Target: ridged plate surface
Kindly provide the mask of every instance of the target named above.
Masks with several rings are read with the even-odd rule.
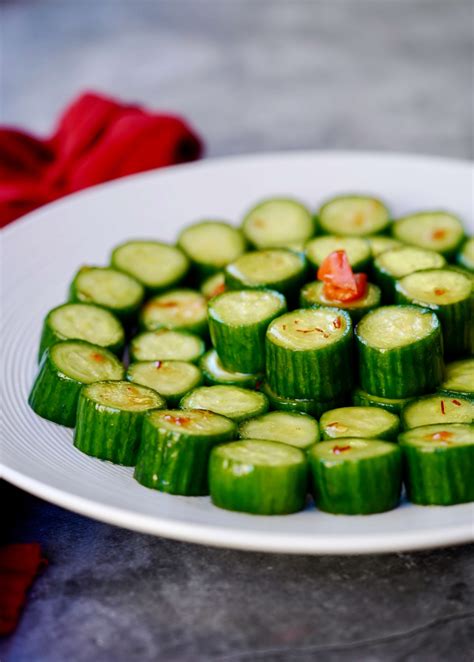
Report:
[[[318,153],[304,152],[221,159],[147,173],[85,191],[43,208],[8,227],[2,234],[3,271],[1,388],[2,430],[1,448],[2,476],[26,490],[72,510],[117,525],[162,536],[208,544],[254,550],[299,553],[365,553],[404,550],[466,542],[473,539],[473,505],[421,508],[406,503],[390,513],[365,517],[328,516],[312,508],[291,516],[267,518],[231,513],[212,507],[208,498],[189,498],[163,495],[139,486],[133,479],[131,470],[89,458],[73,448],[71,431],[38,418],[27,406],[27,396],[36,371],[36,355],[42,319],[49,309],[65,300],[68,283],[78,266],[85,263],[105,264],[114,244],[133,237],[153,237],[172,241],[181,227],[200,218],[223,218],[238,222],[248,206],[263,196],[279,194],[299,197],[314,209],[327,197],[340,192],[361,191],[373,192],[387,201],[395,216],[425,208],[448,208],[460,214],[472,228],[473,169],[469,163],[414,156],[351,153]]]

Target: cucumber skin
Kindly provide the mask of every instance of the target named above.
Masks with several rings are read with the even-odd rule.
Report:
[[[218,507],[228,510],[259,515],[284,515],[300,511],[305,507],[308,479],[308,473],[307,464],[302,451],[302,464],[281,467],[265,467],[253,466],[250,472],[242,472],[242,462],[235,462],[228,458],[221,458],[217,448],[212,451],[209,464],[209,483],[212,503]]]
[[[474,501],[474,446],[462,445],[455,447],[437,448],[430,451],[424,451],[408,444],[403,444],[403,433],[399,438],[399,444],[403,454],[403,473],[408,499],[413,503],[421,505],[442,505],[446,506]]]
[[[388,511],[397,507],[400,499],[402,476],[402,468],[401,453],[397,444],[391,444],[393,452],[374,459],[361,459],[354,461],[326,463],[313,455],[314,446],[309,452],[309,457],[312,480],[313,492],[317,508],[327,513],[350,515],[368,515]],[[376,460],[377,467],[375,472],[373,464]],[[342,437],[338,442],[345,442]]]
[[[285,398],[294,399],[330,400],[340,396],[352,388],[353,376],[353,348],[352,325],[349,314],[341,309],[331,308],[331,310],[344,318],[346,322],[346,328],[339,340],[330,344],[326,347],[313,350],[300,351],[282,347],[270,341],[267,333],[265,347],[266,371],[266,379],[271,389],[277,394]]]
[[[202,356],[199,362],[199,366],[203,375],[203,381],[205,385],[228,385],[239,386],[250,389],[257,389],[258,384],[263,380],[263,374],[260,373],[256,374],[248,374],[246,379],[225,380],[220,380],[207,368],[206,359],[207,355],[214,350],[210,350]]]
[[[268,318],[260,322],[250,325],[230,326],[220,321],[215,314],[211,303],[208,310],[208,318],[211,341],[219,356],[221,363],[227,370],[246,373],[262,373],[265,369],[265,336],[267,328],[271,321],[288,310],[284,296],[280,295],[281,308]],[[277,294],[274,290],[271,294]]]
[[[474,324],[474,296],[472,295],[468,298],[454,304],[446,305],[439,305],[423,303],[409,297],[401,291],[398,281],[395,285],[395,300],[397,304],[409,304],[414,305],[431,310],[437,315],[441,324],[445,354],[450,358],[455,358],[470,354],[471,348],[471,331]]]
[[[208,475],[209,456],[213,447],[218,444],[230,441],[236,437],[237,431],[236,424],[228,433],[208,437],[188,435],[158,428],[145,416],[142,430],[141,443],[134,474],[134,478],[143,486],[172,494],[188,496],[204,496],[209,494]]]
[[[453,399],[460,398],[465,399],[474,404],[474,391],[458,391],[439,387],[436,392],[435,395],[443,396],[447,398],[455,398]]]
[[[401,402],[383,403],[377,400],[377,396],[373,396],[359,388],[354,390],[352,397],[352,401],[355,406],[365,406],[378,407],[386,410],[392,413],[399,415],[406,404],[412,400],[412,398],[407,398],[401,399]]]
[[[88,398],[85,387],[80,393],[77,411],[77,419],[74,437],[74,446],[83,453],[104,460],[126,466],[134,466],[139,448],[142,427],[145,411],[136,412],[124,411],[102,405]],[[163,407],[154,407],[154,410],[164,408],[165,404],[163,400]]]
[[[122,323],[127,328],[135,323],[139,310],[143,302],[144,293],[143,286],[141,285],[143,292],[142,298],[134,305],[117,309],[102,305],[94,301],[84,301],[79,295],[77,287],[77,279],[80,273],[80,270],[71,283],[69,290],[69,294],[68,301],[72,303],[90,303],[109,311],[117,317]],[[128,274],[124,274],[133,280],[137,280]],[[120,273],[123,274],[122,270]]]
[[[310,399],[290,399],[282,397],[273,392],[265,381],[260,389],[268,398],[271,410],[293,412],[299,412],[308,414],[318,419],[324,412],[347,404],[348,398],[346,394],[330,400],[322,401]]]
[[[420,395],[434,391],[442,381],[444,368],[441,328],[439,325],[427,336],[410,345],[388,350],[372,348],[357,334],[357,328],[355,333],[359,362],[359,380],[362,388],[367,392],[381,397],[397,399]]]

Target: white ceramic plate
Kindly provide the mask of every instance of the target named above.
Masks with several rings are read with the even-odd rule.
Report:
[[[473,509],[471,505],[422,508],[405,503],[391,513],[362,517],[331,516],[311,509],[290,516],[262,517],[227,512],[212,506],[208,498],[187,498],[161,494],[140,486],[132,479],[132,470],[96,460],[73,449],[71,431],[38,418],[27,406],[27,396],[36,371],[36,354],[42,320],[48,309],[64,301],[71,276],[82,263],[106,263],[113,245],[133,237],[151,237],[173,241],[182,225],[207,216],[239,221],[247,207],[265,195],[284,194],[299,197],[314,209],[328,196],[346,191],[370,191],[386,200],[396,215],[426,208],[449,208],[472,224],[472,166],[465,162],[401,155],[308,152],[266,155],[214,160],[152,172],[97,187],[50,205],[13,224],[3,232],[4,284],[1,376],[3,417],[2,448],[3,477],[21,488],[66,508],[113,524],[148,533],[200,543],[253,550],[298,553],[361,553],[398,551],[466,542],[473,539]]]

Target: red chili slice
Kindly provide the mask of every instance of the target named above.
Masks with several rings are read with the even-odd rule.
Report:
[[[357,300],[365,296],[367,285],[367,275],[363,273],[358,274],[354,274],[351,267],[345,251],[339,250],[328,255],[319,268],[317,274],[317,279],[324,281],[323,292],[327,299],[343,302],[348,302]]]

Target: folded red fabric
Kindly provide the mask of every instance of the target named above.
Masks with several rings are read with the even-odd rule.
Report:
[[[16,627],[26,596],[27,591],[39,570],[47,564],[46,559],[42,557],[40,545],[36,543],[24,543],[20,544],[11,544],[0,547],[0,636],[10,634]]]
[[[191,161],[199,158],[202,153],[202,141],[184,120],[176,116],[150,113],[135,105],[122,104],[113,99],[93,93],[85,93],[72,103],[64,112],[53,135],[43,140],[24,132],[7,128],[0,128],[0,227],[33,209],[60,197],[98,183],[146,170]]]

